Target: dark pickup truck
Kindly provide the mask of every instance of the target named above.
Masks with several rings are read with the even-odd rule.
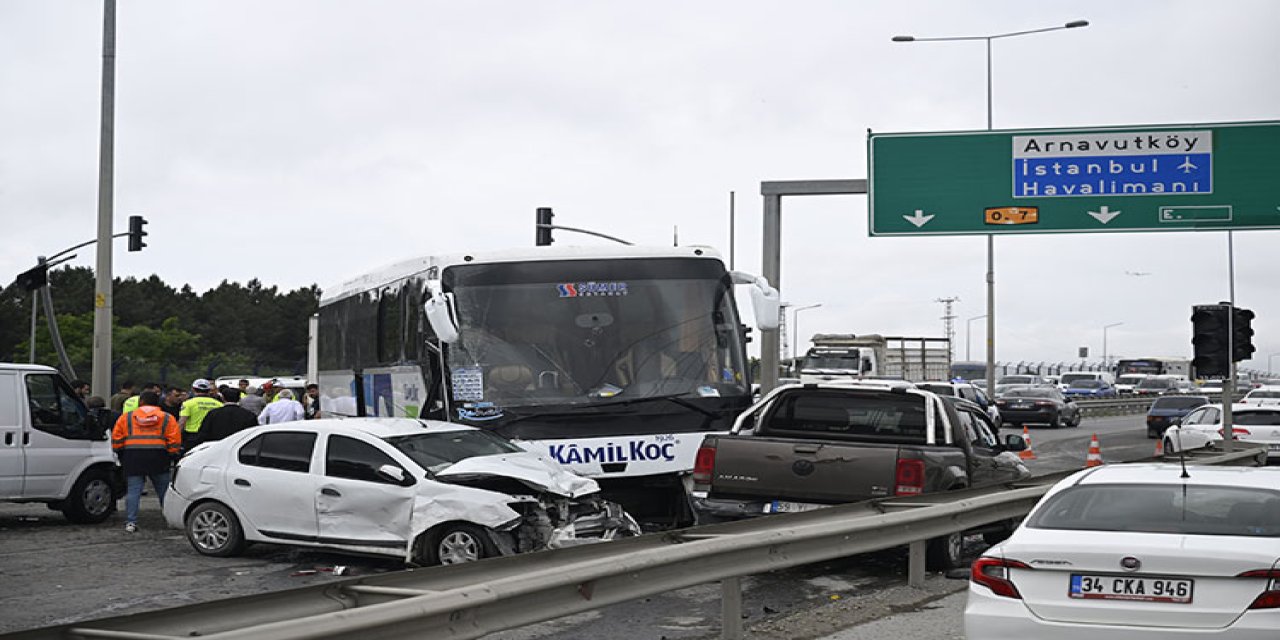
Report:
[[[895,385],[795,384],[776,388],[740,416],[729,434],[706,436],[698,453],[693,474],[695,507],[703,521],[745,518],[765,514],[807,510],[840,503],[951,490],[1009,482],[1031,476],[1016,453],[1027,446],[1020,436],[1010,434],[1003,443],[997,439],[998,430],[980,406],[961,399],[944,397],[903,383]],[[956,535],[929,544],[930,564],[942,568],[958,560],[962,536]]]

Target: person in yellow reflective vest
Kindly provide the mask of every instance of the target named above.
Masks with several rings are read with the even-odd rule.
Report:
[[[125,400],[122,406],[122,413],[128,413],[137,409],[140,402],[140,395],[134,395]],[[159,395],[163,387],[160,383],[152,382],[148,382],[142,389],[143,392],[152,391]]]
[[[197,436],[204,418],[209,411],[221,407],[223,403],[214,396],[212,384],[208,380],[201,378],[192,382],[192,397],[183,402],[179,414],[179,421],[182,431],[182,442],[184,450],[188,450],[198,442]]]
[[[125,531],[132,533],[136,531],[141,496],[145,481],[149,477],[162,507],[169,480],[170,461],[180,453],[181,439],[178,423],[173,417],[159,408],[159,395],[152,391],[145,391],[139,397],[139,407],[133,411],[120,416],[115,423],[112,432],[112,446],[117,455],[127,482]]]

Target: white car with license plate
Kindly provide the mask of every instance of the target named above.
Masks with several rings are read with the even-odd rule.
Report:
[[[445,564],[638,534],[637,523],[616,504],[600,498],[598,483],[571,473],[543,455],[527,451],[487,431],[453,423],[397,418],[300,421],[247,429],[220,441],[200,445],[178,462],[163,510],[169,525],[183,529],[195,550],[209,556],[233,556],[253,542],[328,548],[358,553],[397,556],[412,564]]]
[[[1166,454],[1181,451],[1220,446],[1223,438],[1223,405],[1205,405],[1190,412],[1177,424],[1166,429],[1163,436],[1163,443]],[[1235,441],[1267,445],[1269,459],[1280,459],[1280,405],[1233,404],[1232,409],[1232,429]]]
[[[1108,640],[1233,639],[1274,639],[1280,636],[1280,467],[1187,467],[1187,478],[1178,464],[1105,465],[1077,473],[1055,484],[1007,540],[989,549],[973,565],[964,622],[967,640],[1030,639]]]

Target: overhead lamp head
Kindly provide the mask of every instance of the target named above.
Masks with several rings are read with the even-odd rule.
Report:
[[[911,42],[915,40],[914,36],[906,35],[893,36],[892,41],[897,42]]]
[[[1089,25],[1089,22],[1086,20],[1075,20],[1077,21],[1068,22],[1065,26],[1065,28],[1070,28],[1085,27]]]

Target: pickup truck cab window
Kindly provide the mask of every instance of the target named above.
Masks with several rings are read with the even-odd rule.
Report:
[[[849,394],[848,393],[794,393],[782,398],[774,411],[768,418],[771,432],[800,434],[838,439],[847,438],[869,438],[890,442],[923,443],[925,438],[927,404],[922,396],[890,392]]]
[[[990,421],[988,416],[982,413],[973,412],[969,414],[973,417],[975,427],[978,433],[978,441],[974,441],[974,446],[986,449],[994,449],[999,445],[999,440],[995,434],[996,430],[994,426]]]

